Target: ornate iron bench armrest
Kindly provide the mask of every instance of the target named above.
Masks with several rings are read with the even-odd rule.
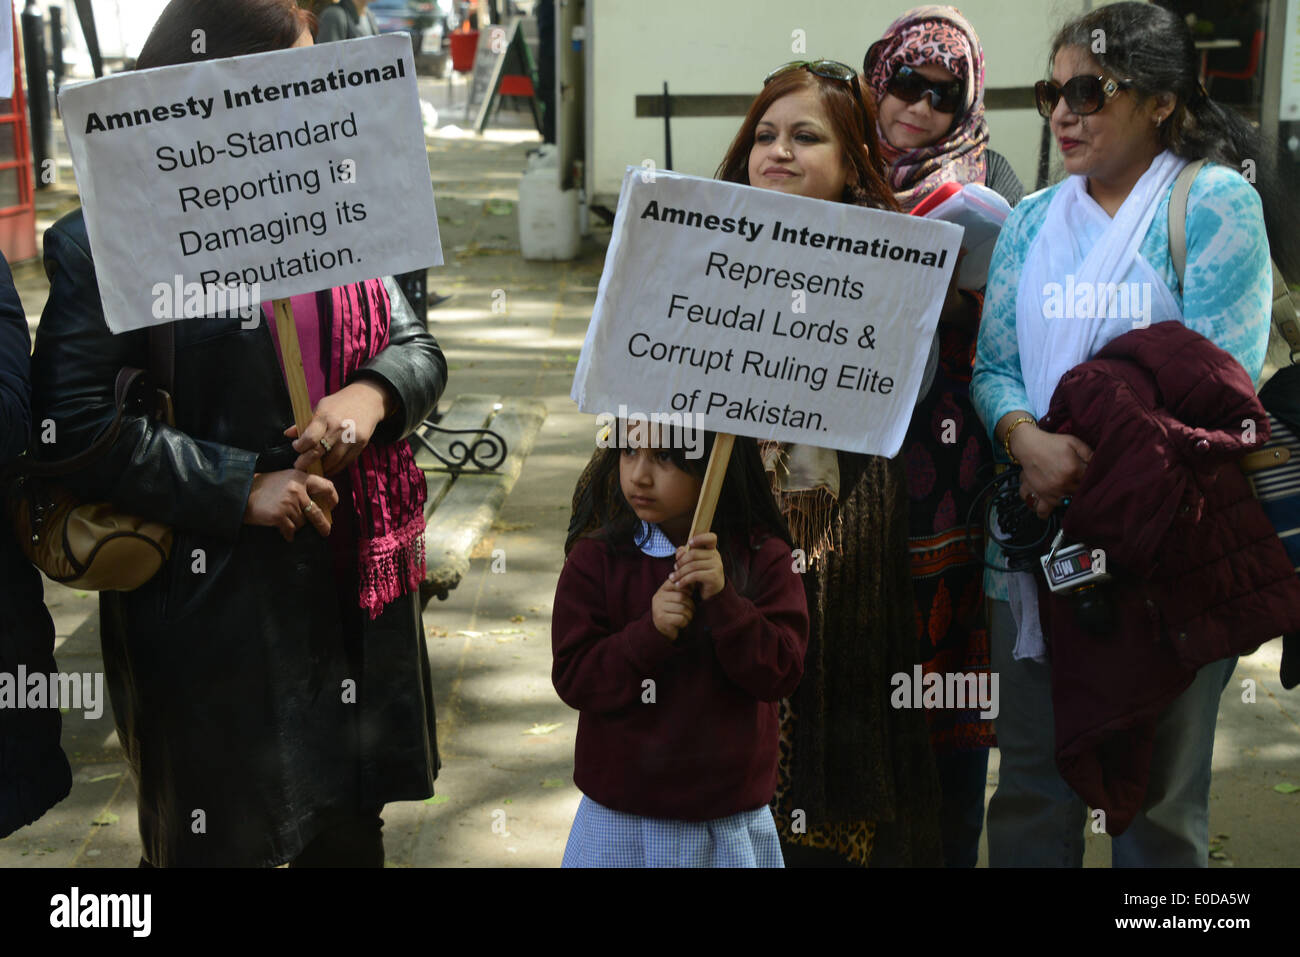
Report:
[[[500,434],[489,428],[450,429],[441,426],[431,419],[426,419],[421,425],[425,428],[417,429],[409,438],[411,442],[421,445],[442,464],[431,466],[420,466],[424,471],[443,471],[455,474],[470,473],[491,473],[497,471],[505,460],[508,453],[507,443]],[[471,441],[460,438],[452,438],[445,453],[437,448],[430,439],[435,436],[478,436]]]

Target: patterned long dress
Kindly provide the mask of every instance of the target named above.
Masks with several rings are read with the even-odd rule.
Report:
[[[839,457],[840,496],[831,516],[839,542],[809,566],[804,576],[811,624],[803,678],[795,694],[782,705],[781,752],[773,813],[785,844],[824,850],[852,865],[938,866],[942,859],[939,820],[939,784],[924,716],[916,710],[890,707],[891,675],[909,672],[918,661],[906,546],[908,518],[905,477],[901,460],[840,452]]]
[[[989,673],[989,640],[982,607],[983,567],[979,559],[983,549],[983,516],[969,514],[978,489],[991,477],[993,457],[990,441],[970,401],[969,392],[977,329],[944,324],[940,329],[940,360],[933,387],[914,413],[903,447],[909,499],[909,545],[916,624],[917,653],[925,674]],[[967,709],[926,709],[932,741],[937,756],[992,747],[995,742],[991,721],[979,717],[979,707]]]

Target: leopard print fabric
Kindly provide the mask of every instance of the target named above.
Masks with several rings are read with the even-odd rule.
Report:
[[[824,826],[811,825],[801,813],[797,820],[790,796],[792,782],[791,765],[793,726],[796,718],[788,699],[782,699],[779,705],[780,728],[777,790],[771,806],[779,836],[783,842],[831,851],[854,864],[865,867],[869,864],[875,836],[875,825],[865,820]]]

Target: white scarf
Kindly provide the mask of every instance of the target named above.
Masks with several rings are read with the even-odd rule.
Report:
[[[1088,194],[1086,177],[1070,176],[1054,195],[1044,222],[1029,251],[1021,275],[1017,297],[1017,327],[1022,373],[1034,417],[1045,415],[1057,384],[1064,373],[1086,360],[1119,335],[1153,322],[1181,319],[1181,312],[1171,292],[1138,251],[1160,202],[1187,161],[1165,150],[1157,156],[1130,192],[1113,220]]]
[[[1067,371],[1092,357],[1110,341],[1127,332],[1159,321],[1182,320],[1181,310],[1167,286],[1138,252],[1161,200],[1187,161],[1166,150],[1156,157],[1132,189],[1113,219],[1088,195],[1086,177],[1073,175],[1058,188],[1026,258],[1018,286],[1016,325],[1022,374],[1032,413],[1037,419],[1046,414],[1058,382]],[[1010,605],[1018,626],[1014,657],[1046,661],[1046,650],[1039,621],[1035,572],[1009,575]]]

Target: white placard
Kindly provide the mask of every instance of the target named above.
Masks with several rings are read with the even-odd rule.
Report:
[[[892,456],[899,451],[909,422],[964,231],[952,224],[631,166],[626,173],[593,316],[575,374],[572,396],[584,413],[703,414],[702,425],[710,430]]]
[[[167,289],[212,292],[237,289],[240,303],[281,298],[443,263],[410,40],[406,35],[391,35],[127,73],[63,89],[59,99],[85,213],[106,321],[115,333],[212,311],[187,306],[203,300],[162,292]]]

